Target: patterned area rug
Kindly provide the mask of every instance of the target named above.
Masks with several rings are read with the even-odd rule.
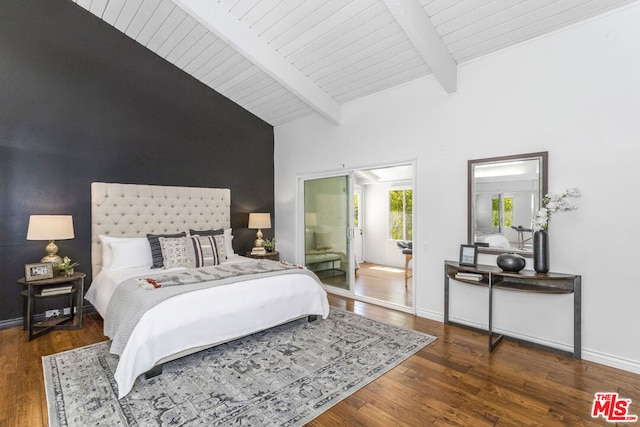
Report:
[[[43,357],[43,362],[50,426],[299,426],[311,420],[332,406],[391,369],[433,341],[435,337],[385,324],[332,307],[329,318],[308,323],[305,318],[164,364],[164,374],[148,380],[139,377],[132,392],[121,400],[117,400],[117,385],[112,377],[119,357],[109,354],[109,341]]]

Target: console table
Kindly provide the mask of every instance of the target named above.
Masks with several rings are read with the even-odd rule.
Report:
[[[444,323],[476,330],[480,329],[449,320],[449,283],[450,279],[473,285],[488,287],[489,297],[488,330],[482,332],[488,332],[489,338],[489,351],[491,352],[504,338],[532,345],[536,347],[573,357],[577,359],[581,358],[581,275],[553,273],[539,274],[531,270],[523,270],[517,273],[506,272],[495,266],[485,265],[478,265],[474,267],[461,265],[457,262],[451,261],[444,261]],[[493,289],[500,289],[512,291],[552,294],[564,294],[573,293],[574,342],[573,347],[573,353],[547,346],[512,337],[504,336],[493,331]],[[472,273],[478,276],[479,280],[455,276],[459,273]]]

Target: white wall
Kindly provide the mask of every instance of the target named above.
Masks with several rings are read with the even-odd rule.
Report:
[[[403,181],[399,183],[393,182],[384,182],[371,184],[363,186],[364,204],[364,245],[365,261],[373,263],[404,268],[405,256],[397,245],[395,240],[389,240],[389,192],[391,189],[406,188],[412,183]]]
[[[332,125],[317,115],[275,128],[276,224],[278,247],[284,259],[295,259],[297,179],[300,175],[416,159],[417,173],[413,207],[416,218],[414,259],[418,315],[443,319],[443,259],[458,259],[459,245],[466,242],[466,161],[470,159],[549,150],[549,188],[553,193],[575,186],[582,190],[578,211],[557,213],[550,222],[552,271],[577,273],[583,276],[583,357],[640,373],[640,291],[634,245],[640,241],[638,193],[635,188],[640,181],[640,169],[637,165],[640,149],[640,8],[638,4],[461,66],[459,72],[459,87],[457,95],[447,95],[431,76],[343,106],[342,125]],[[572,344],[571,296],[552,296],[511,293],[497,296],[496,326],[524,336],[565,347]],[[452,292],[452,315],[474,324],[486,324],[486,289],[459,284]],[[482,256],[479,262],[494,263],[493,257]]]

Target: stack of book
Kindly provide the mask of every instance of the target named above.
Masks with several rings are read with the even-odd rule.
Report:
[[[455,276],[456,279],[466,280],[477,281],[481,281],[483,276],[481,276],[483,275],[478,273],[462,272],[457,272]]]
[[[64,285],[60,286],[43,288],[41,291],[41,295],[44,296],[60,294],[63,294],[71,292],[73,285],[69,284],[71,285]]]

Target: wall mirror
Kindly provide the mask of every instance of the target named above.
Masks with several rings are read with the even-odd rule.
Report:
[[[548,191],[547,171],[548,167],[548,152],[538,152],[525,154],[472,160],[468,160],[468,244],[478,244],[480,253],[497,253],[512,252],[527,256],[532,256],[532,221],[541,204],[541,200]]]

